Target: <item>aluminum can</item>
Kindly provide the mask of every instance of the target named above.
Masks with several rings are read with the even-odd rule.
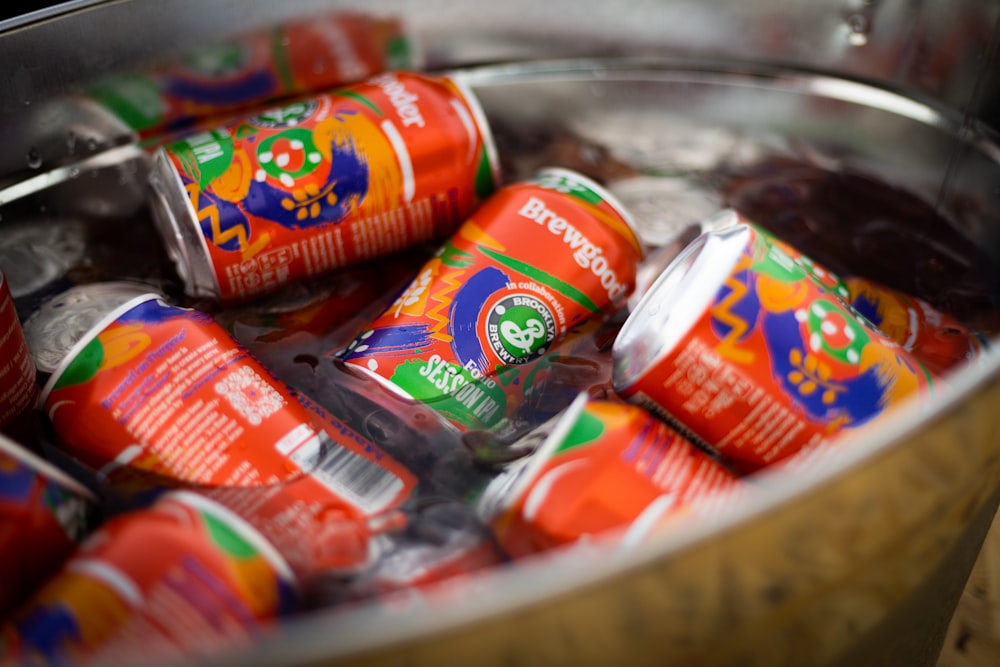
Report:
[[[14,426],[15,422],[32,408],[38,394],[36,372],[21,322],[5,274],[0,270],[0,431],[6,431]]]
[[[508,402],[507,386],[513,398],[524,397],[517,384],[523,380],[518,369],[543,356],[575,327],[622,305],[635,284],[637,265],[644,253],[627,214],[603,188],[580,174],[554,168],[540,171],[534,179],[506,186],[485,202],[422,269],[400,295],[375,321],[340,353],[344,362],[379,379],[403,397],[426,403],[460,430],[492,429],[517,408],[516,400]]]
[[[7,624],[2,635],[9,655],[19,664],[116,665],[189,659],[259,639],[279,618],[295,610],[298,593],[292,572],[276,550],[250,526],[221,506],[192,492],[172,492],[161,497],[152,507],[110,518],[82,544],[62,568]]]
[[[622,532],[635,522],[643,522],[648,515],[660,523],[665,516],[682,513],[695,502],[744,484],[735,474],[662,421],[640,407],[615,401],[591,399],[581,393],[555,424],[545,440],[533,454],[499,475],[485,490],[477,507],[483,517],[490,523],[503,550],[514,558],[616,531]]]
[[[157,68],[117,75],[97,81],[86,89],[87,94],[103,104],[145,140],[154,141],[191,128],[210,119],[296,94],[322,90],[364,78],[390,68],[412,66],[413,49],[400,20],[366,15],[358,12],[337,11],[246,33],[231,41],[198,49]]]
[[[156,295],[147,292],[111,309],[70,347],[62,349],[62,360],[52,371],[39,399],[65,450],[123,492],[136,497],[162,486],[187,486],[205,489],[253,524],[281,548],[297,570],[344,566],[345,551],[340,549],[341,525],[388,512],[408,498],[417,483],[408,471],[318,405],[279,382],[206,313],[169,305]],[[289,536],[298,528],[312,528],[299,537]],[[101,284],[74,289],[99,292]],[[36,327],[45,331],[43,316]]]
[[[352,86],[256,114],[226,127],[191,136],[158,150],[151,180],[156,196],[153,203],[155,218],[189,294],[232,301],[275,290],[287,283],[448,235],[496,185],[499,178],[495,147],[483,114],[472,92],[450,77],[389,71]]]
[[[701,235],[662,273],[627,320],[613,346],[615,392],[656,412],[685,432],[723,455],[743,472],[753,472],[808,448],[818,447],[842,431],[861,426],[912,395],[929,394],[935,383],[927,368],[828,289],[768,235],[749,225],[734,225]]]
[[[68,558],[89,531],[96,517],[98,500],[94,493],[65,473],[12,440],[0,435],[0,575],[5,583],[0,588],[0,618],[4,617],[58,570],[63,561]]]

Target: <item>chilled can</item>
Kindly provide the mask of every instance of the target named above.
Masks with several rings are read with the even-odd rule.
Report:
[[[0,270],[0,431],[8,432],[33,406],[38,393],[35,370],[25,336],[5,274]]]
[[[57,570],[87,534],[96,519],[98,500],[93,492],[58,468],[6,437],[0,435],[0,576],[4,582],[0,589],[0,618],[4,617]]]
[[[742,471],[751,472],[787,458],[804,449],[818,447],[842,431],[864,425],[904,399],[930,391],[935,383],[929,371],[912,355],[893,341],[812,276],[802,264],[752,225],[735,225],[701,235],[664,271],[630,315],[615,342],[613,380],[615,392],[650,409],[734,463]]]
[[[60,361],[53,367],[39,399],[65,450],[127,495],[141,496],[164,485],[202,488],[255,525],[280,547],[297,570],[344,565],[339,540],[345,533],[355,539],[357,531],[340,529],[343,522],[365,521],[390,511],[408,498],[417,483],[408,471],[317,404],[280,383],[207,314],[171,305],[147,292],[109,309],[83,333],[46,349],[46,310],[39,311],[32,325],[44,339],[37,344],[39,365]],[[64,294],[62,303],[84,302],[89,310],[98,297],[76,299]],[[98,284],[73,288],[78,292],[99,294],[106,286]],[[292,529],[303,529],[302,536],[291,538]],[[54,317],[66,319],[65,307]]]
[[[448,235],[496,185],[499,177],[495,149],[485,118],[472,93],[452,77],[389,71],[355,85],[256,114],[223,128],[193,135],[157,151],[152,179],[154,216],[189,294],[232,301],[275,290],[288,283]]]
[[[375,17],[356,12],[335,11],[246,33],[230,41],[199,48],[156,68],[103,78],[88,86],[86,93],[106,106],[146,140],[157,141],[170,134],[186,131],[209,119],[296,94],[327,89],[367,77],[389,68],[412,66],[413,49],[400,21],[390,17]]]
[[[238,517],[216,503],[191,492],[173,492],[160,498],[152,507],[110,518],[82,544],[62,568],[5,626],[2,637],[8,656],[17,664],[62,664],[85,665],[133,664],[195,658],[260,639],[281,617],[295,610],[297,602],[296,582],[288,565],[268,542]]]
[[[658,522],[668,515],[675,515],[714,494],[730,491],[743,483],[735,474],[675,430],[640,407],[615,401],[592,399],[581,393],[555,424],[538,450],[499,475],[484,492],[478,506],[506,553],[518,557],[625,529],[649,515]]]
[[[522,368],[546,354],[575,328],[622,305],[634,286],[637,267],[643,251],[626,212],[596,183],[574,172],[557,168],[542,170],[534,179],[506,186],[490,197],[427,263],[396,300],[340,354],[349,366],[379,379],[404,398],[426,403],[460,430],[493,429],[518,407],[508,396],[519,399]]]

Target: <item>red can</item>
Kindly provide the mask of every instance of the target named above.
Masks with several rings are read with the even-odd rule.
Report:
[[[212,501],[190,492],[174,492],[163,496],[150,508],[111,518],[86,540],[60,571],[11,619],[0,635],[8,656],[18,664],[62,664],[85,665],[138,664],[195,658],[258,639],[282,616],[294,610],[297,596],[296,584],[288,566],[270,544],[241,519]]]
[[[13,426],[14,422],[32,408],[38,393],[35,368],[9,286],[5,275],[0,270],[0,431],[6,431]]]
[[[614,344],[613,386],[620,395],[645,406],[718,451],[744,471],[751,472],[825,442],[843,430],[859,427],[908,397],[931,390],[932,374],[916,359],[813,278],[804,266],[752,225],[737,225],[701,235],[663,272],[627,320]]]
[[[313,276],[449,234],[496,185],[499,178],[495,148],[481,109],[471,92],[453,78],[390,71],[359,84],[254,115],[222,129],[197,134],[159,150],[151,179],[156,194],[153,212],[190,295],[236,300],[275,290],[295,279]]]
[[[393,303],[340,354],[348,365],[376,377],[401,396],[428,404],[460,430],[493,430],[515,411],[527,381],[524,370],[587,320],[622,305],[635,284],[636,268],[644,253],[627,214],[603,188],[582,175],[564,169],[546,169],[531,180],[508,185],[489,198],[424,267]]]
[[[9,439],[0,435],[0,576],[4,582],[0,589],[0,618],[4,617],[59,568],[89,531],[96,513],[97,499],[87,488],[60,470]]]
[[[283,553],[298,570],[343,566],[345,553],[337,541],[346,534],[341,523],[375,517],[398,506],[412,494],[416,478],[371,443],[305,397],[293,394],[206,314],[170,305],[155,295],[145,293],[113,309],[68,350],[42,390],[42,404],[66,450],[122,490],[140,492],[152,487],[185,485],[207,489],[289,551]],[[312,529],[299,538],[288,537],[295,526]],[[100,290],[99,284],[74,289]],[[37,328],[45,329],[43,316]]]
[[[511,556],[518,557],[616,530],[623,530],[649,513],[657,522],[715,494],[731,490],[743,483],[733,473],[663,422],[639,407],[610,401],[589,399],[582,393],[558,420],[538,451],[499,475],[485,491],[478,508],[491,525],[501,546]]]

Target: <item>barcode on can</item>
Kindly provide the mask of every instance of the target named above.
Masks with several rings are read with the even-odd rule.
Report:
[[[324,433],[320,433],[305,442],[291,453],[290,459],[305,472],[336,494],[352,504],[366,514],[372,515],[387,509],[404,487],[404,482],[393,472],[373,461],[341,445],[335,443]]]

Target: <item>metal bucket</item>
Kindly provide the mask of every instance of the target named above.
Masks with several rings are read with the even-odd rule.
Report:
[[[958,278],[914,250],[906,285],[962,310],[961,316],[995,335],[1000,311],[1000,146],[990,113],[996,113],[997,8],[922,3],[911,23],[898,3],[864,3],[831,11],[784,3],[745,2],[735,14],[723,3],[594,4],[513,2],[495,6],[446,1],[430,6],[386,1],[366,9],[402,17],[420,41],[424,66],[461,70],[498,132],[500,148],[533,145],[522,161],[507,165],[509,177],[541,158],[577,162],[572,166],[604,169],[600,178],[643,218],[648,238],[665,238],[698,216],[726,204],[736,196],[721,176],[747,172],[769,160],[791,160],[827,173],[856,173],[911,196],[937,217],[916,219],[908,234],[953,262]],[[1000,500],[1000,358],[995,343],[977,361],[955,369],[934,399],[907,403],[838,442],[834,453],[810,465],[766,475],[741,503],[678,524],[633,549],[605,541],[522,561],[401,603],[325,609],[304,614],[250,649],[221,655],[212,663],[228,665],[436,665],[449,664],[658,665],[934,665],[949,620]],[[230,31],[320,10],[317,3],[252,4],[216,3],[207,8],[190,2],[69,3],[37,20],[26,17],[0,25],[5,117],[36,119],[35,132],[59,132],[59,120],[30,113],[104,66],[126,67],[219,31],[213,20],[234,12]],[[942,14],[955,31],[967,30],[974,10],[987,29],[975,68],[956,55],[954,69],[935,83],[915,62],[912,50],[944,38],[944,27],[913,38],[914,23],[928,27]],[[10,210],[70,207],[73,197],[51,198],[67,177],[0,207],[5,224]],[[857,245],[859,269],[900,259],[892,248]],[[805,230],[831,248],[850,240],[851,228]],[[577,140],[568,154],[551,148],[561,135],[552,128],[570,128]],[[11,155],[28,154],[33,136],[16,138]],[[741,26],[753,28],[742,41],[727,41]],[[131,201],[110,184],[109,201]],[[132,177],[121,179],[127,195],[135,192]],[[57,168],[63,157],[43,156]]]

